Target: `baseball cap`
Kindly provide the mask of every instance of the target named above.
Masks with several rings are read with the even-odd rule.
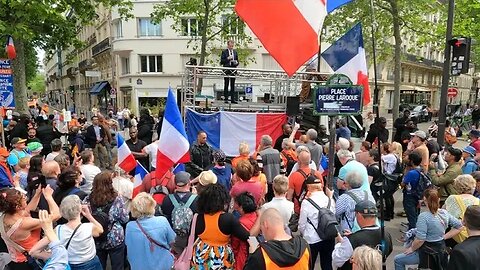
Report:
[[[322,180],[316,178],[315,176],[311,175],[310,176],[309,175],[305,181],[305,184],[309,185],[310,184],[318,184],[322,183]]]
[[[411,136],[416,136],[422,139],[426,139],[427,136],[425,132],[420,130],[417,131],[413,133],[410,133]]]
[[[225,153],[221,150],[220,149],[215,151],[214,150],[213,157],[216,162],[224,162],[226,161],[226,157]]]
[[[376,204],[368,200],[364,200],[356,204],[355,208],[355,212],[361,213],[363,215],[367,215],[376,216],[378,212],[376,205]]]
[[[190,183],[190,174],[187,172],[182,171],[175,174],[175,184],[178,186],[184,186]]]
[[[27,144],[27,148],[32,152],[37,152],[42,150],[43,149],[43,145],[41,143],[37,142],[29,142],[31,143]]]
[[[9,156],[9,153],[7,149],[3,147],[1,147],[0,150],[0,156],[7,157]]]
[[[480,130],[478,130],[474,129],[470,131],[469,135],[477,138],[480,138]]]
[[[11,140],[11,144],[13,145],[21,143],[25,143],[26,141],[26,139],[18,138],[20,137],[16,137]]]
[[[471,146],[467,146],[461,151],[469,153],[471,156],[475,156],[476,154],[476,149],[473,147]]]

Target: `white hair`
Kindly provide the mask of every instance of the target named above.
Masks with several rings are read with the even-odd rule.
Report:
[[[363,183],[363,179],[361,174],[359,172],[355,171],[350,171],[352,172],[348,172],[345,178],[345,182],[347,182],[350,187],[350,188],[355,189],[361,187]]]
[[[306,133],[307,137],[311,140],[315,140],[317,138],[318,134],[316,130],[314,129],[309,129]]]
[[[342,158],[351,158],[352,156],[351,152],[347,150],[342,149],[337,152],[337,156],[339,159]]]
[[[271,136],[267,135],[263,135],[261,138],[261,144],[264,146],[271,146],[273,144],[273,140],[272,140]]]
[[[347,150],[349,149],[350,145],[350,144],[349,140],[348,140],[344,138],[339,138],[337,142],[338,146],[339,144],[340,149]]]

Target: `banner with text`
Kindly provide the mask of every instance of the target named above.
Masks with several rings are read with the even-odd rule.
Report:
[[[358,114],[362,112],[363,94],[363,87],[355,85],[329,85],[325,86],[319,86],[315,92],[315,114],[320,115],[327,115],[350,114]]]
[[[15,107],[14,93],[13,80],[13,73],[11,65],[11,61],[8,59],[0,59],[0,107],[3,107],[7,109],[14,109]]]

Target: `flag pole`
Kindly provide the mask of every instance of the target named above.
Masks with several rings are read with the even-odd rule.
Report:
[[[379,106],[380,105],[378,84],[377,71],[376,46],[375,34],[376,30],[376,24],[374,4],[373,0],[370,0],[370,5],[371,13],[370,11],[371,27],[372,53],[373,60],[374,74],[374,98],[373,111],[376,116],[376,124],[380,123]],[[386,179],[383,174],[381,160],[378,163],[379,170],[381,174],[381,178],[382,184],[380,190],[380,223],[382,250],[382,269],[386,270],[386,258],[385,254],[386,248],[385,236],[384,205],[384,187]],[[381,156],[381,144],[380,135],[378,132],[377,136],[378,148],[378,152],[380,158]]]

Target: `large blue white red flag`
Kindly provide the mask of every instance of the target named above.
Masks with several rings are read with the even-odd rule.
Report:
[[[161,132],[158,144],[157,160],[156,167],[156,172],[155,174],[157,179],[161,179],[174,164],[179,163],[185,163],[190,161],[189,147],[190,147],[181,116],[175,97],[171,88],[169,88],[165,109]]]
[[[118,158],[117,165],[126,172],[129,172],[136,168],[136,162],[135,158],[126,144],[124,139],[118,132],[116,137],[117,141],[118,151]]]
[[[327,10],[328,14],[329,14],[335,10],[335,9],[339,8],[344,5],[352,1],[353,0],[327,0]]]
[[[148,171],[137,161],[136,163],[134,179],[134,190],[138,187],[142,184],[143,180],[148,173]],[[139,193],[134,191],[133,194],[136,194]]]
[[[207,135],[207,141],[212,147],[223,150],[227,156],[237,156],[239,153],[239,144],[243,142],[247,143],[250,147],[250,152],[253,153],[260,142],[262,135],[270,135],[274,142],[282,133],[282,125],[286,123],[288,117],[283,113],[257,113],[227,112],[223,111],[211,114],[202,114],[189,109],[186,115],[187,134],[190,142],[196,141],[198,131],[203,130]]]
[[[322,59],[325,61],[335,74],[343,74],[349,77],[351,81],[355,84],[363,86],[364,95],[363,100],[363,105],[366,106],[371,101],[368,77],[368,72],[362,32],[362,27],[360,23],[358,23],[343,36],[322,53]]]
[[[319,52],[319,35],[322,28],[325,16],[327,15],[326,0],[238,0],[235,6],[235,10],[238,15],[249,27],[258,38],[265,48],[285,71],[290,77],[303,65]]]

